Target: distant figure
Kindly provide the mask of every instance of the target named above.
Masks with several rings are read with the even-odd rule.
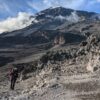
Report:
[[[13,90],[14,90],[15,84],[18,77],[18,69],[17,68],[14,68],[10,69],[10,74],[9,72],[10,78],[10,89]]]

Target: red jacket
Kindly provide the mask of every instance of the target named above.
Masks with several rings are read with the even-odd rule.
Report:
[[[10,80],[14,78],[17,78],[18,76],[18,70],[10,69],[9,74],[9,76]]]
[[[9,72],[9,78],[11,81],[12,77],[13,69],[10,69]]]

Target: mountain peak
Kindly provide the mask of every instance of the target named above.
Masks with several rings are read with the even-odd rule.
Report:
[[[70,14],[76,10],[69,9],[59,6],[57,7],[51,7],[42,11],[36,15],[39,17],[40,20],[41,17],[50,16],[55,17],[60,15],[63,16],[67,16],[72,15]],[[38,15],[39,15],[40,16],[38,16]]]
[[[85,20],[90,19],[92,18],[93,20],[98,18],[99,20],[98,16],[97,16],[96,13],[84,11],[74,10],[69,8],[65,8],[61,6],[57,6],[55,7],[51,7],[42,11],[39,13],[37,13],[36,18],[36,19],[40,21],[44,21],[47,20],[45,21],[50,20],[50,21],[56,19],[58,20],[59,18],[61,22],[61,20],[62,20],[66,21],[65,20],[69,21],[69,19],[72,23],[74,19],[75,21],[76,22],[81,21]],[[98,17],[97,18],[93,16],[95,16],[95,15]],[[76,20],[77,18],[77,21]]]
[[[61,6],[57,6],[48,8],[49,9],[68,9],[70,8],[66,8]]]

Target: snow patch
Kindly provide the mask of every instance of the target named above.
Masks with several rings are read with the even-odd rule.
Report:
[[[61,8],[61,6],[56,5],[49,8],[50,9]]]
[[[80,17],[78,16],[76,11],[75,11],[73,12],[72,12],[70,16],[67,17],[67,20],[71,22],[78,22],[80,19]]]
[[[65,17],[61,15],[57,16],[54,18],[57,19],[60,20],[58,19],[63,20],[67,20],[67,19],[66,15]]]

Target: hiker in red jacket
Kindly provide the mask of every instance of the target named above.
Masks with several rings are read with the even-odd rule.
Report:
[[[10,89],[13,90],[14,90],[15,84],[18,77],[18,69],[16,68],[11,68],[10,71],[9,76],[10,74],[10,83],[11,81],[10,85]]]

